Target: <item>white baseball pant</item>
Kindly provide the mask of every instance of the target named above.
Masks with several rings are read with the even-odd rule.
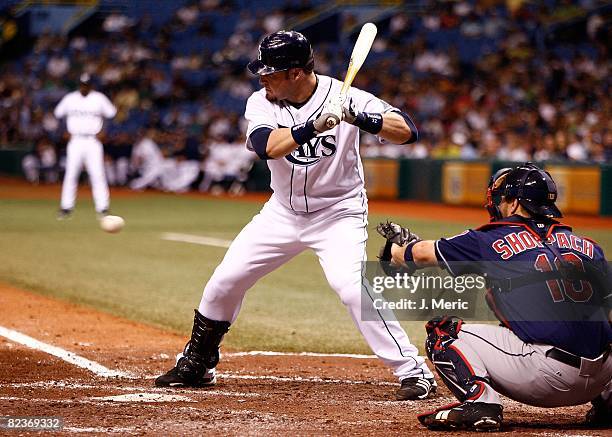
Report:
[[[433,377],[415,346],[411,344],[404,330],[396,320],[363,321],[361,315],[362,262],[366,260],[367,220],[367,204],[366,197],[346,199],[320,211],[304,214],[297,214],[287,209],[278,202],[273,195],[257,216],[239,233],[205,287],[199,309],[200,313],[211,319],[234,322],[238,315],[245,293],[263,276],[279,267],[306,249],[314,249],[330,286],[334,289],[349,312],[354,322],[372,350],[383,362],[394,370],[394,375],[401,380],[408,377]]]
[[[61,196],[61,208],[70,210],[74,208],[77,195],[78,181],[81,171],[84,165],[90,180],[95,208],[98,213],[109,208],[109,191],[104,171],[104,155],[102,143],[94,136],[73,136],[67,146],[66,167]]]

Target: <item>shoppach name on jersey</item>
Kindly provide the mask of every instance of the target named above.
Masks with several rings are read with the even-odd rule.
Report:
[[[286,156],[286,159],[293,164],[301,166],[309,166],[317,163],[322,159],[334,155],[337,149],[336,144],[336,138],[332,135],[326,135],[322,136],[318,136],[299,146],[290,154]]]
[[[532,234],[526,231],[514,232],[494,241],[491,246],[496,253],[500,254],[501,258],[505,260],[531,249],[545,247]],[[594,247],[593,243],[586,239],[582,239],[572,234],[566,234],[561,232],[549,237],[549,243],[557,245],[559,249],[572,249],[592,259],[594,255]]]

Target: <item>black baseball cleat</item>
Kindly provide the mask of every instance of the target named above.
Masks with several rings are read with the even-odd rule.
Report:
[[[166,373],[155,379],[155,386],[160,387],[174,387],[178,388],[185,387],[191,387],[198,388],[216,385],[216,374],[215,369],[205,369],[205,372],[193,369],[186,357],[181,357],[178,361],[175,367],[170,370]]]
[[[441,407],[433,411],[423,413],[417,416],[419,421],[430,430],[451,430],[462,429],[476,431],[497,431],[501,428],[503,407],[498,404],[493,404],[478,402],[465,402],[463,403],[457,403]]]
[[[72,210],[70,209],[60,209],[57,213],[56,219],[61,221],[63,220],[67,220],[72,218]]]
[[[434,378],[431,379],[418,377],[412,377],[410,378],[406,378],[401,381],[401,386],[396,393],[396,399],[401,401],[406,400],[422,400],[432,396],[436,393],[437,385]]]
[[[202,387],[214,385],[216,381],[215,369],[219,359],[219,346],[223,337],[230,327],[230,322],[224,321],[215,321],[203,316],[196,308],[194,318],[194,322],[190,341],[186,344],[183,353],[178,355],[175,367],[155,380],[156,387]]]
[[[612,427],[612,411],[607,407],[606,402],[599,396],[591,402],[592,406],[587,412],[585,418],[585,425],[593,427]]]

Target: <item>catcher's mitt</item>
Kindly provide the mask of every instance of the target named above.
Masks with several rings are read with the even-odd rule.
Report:
[[[408,244],[417,242],[422,240],[417,235],[412,233],[409,229],[401,227],[400,225],[388,221],[385,223],[380,223],[376,229],[381,236],[387,240],[385,244],[381,249],[378,258],[383,271],[389,276],[394,276],[399,273],[406,272],[412,273],[415,269],[406,268],[392,263],[392,256],[391,249],[393,244],[404,246]]]

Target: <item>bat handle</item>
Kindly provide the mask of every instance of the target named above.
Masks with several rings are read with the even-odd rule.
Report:
[[[330,101],[326,109],[331,113],[326,120],[325,123],[329,130],[338,125],[342,116],[342,107],[346,98],[346,94],[340,94],[334,99]]]
[[[338,121],[335,117],[331,116],[329,117],[328,117],[325,123],[328,128],[331,129],[335,127],[338,123]]]

